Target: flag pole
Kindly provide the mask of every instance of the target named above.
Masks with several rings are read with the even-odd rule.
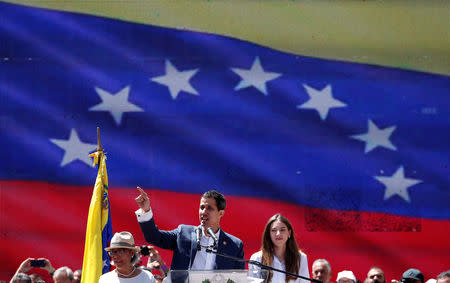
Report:
[[[100,138],[100,131],[98,126],[97,128],[97,150],[98,152],[102,152],[103,151]]]
[[[98,126],[97,129],[97,151],[98,165],[100,169],[101,161],[101,154],[99,153],[103,153],[103,149],[101,143],[100,134],[100,130]]]
[[[105,165],[101,164],[104,155],[100,137],[100,130],[97,126],[97,151],[89,155],[94,158],[94,166],[98,163],[98,172],[89,208],[88,218],[86,228],[86,236],[82,271],[83,269],[82,283],[88,283],[97,282],[105,269],[105,273],[109,271],[109,258],[104,250],[112,237],[112,227],[109,203],[108,184],[108,180],[105,161]]]

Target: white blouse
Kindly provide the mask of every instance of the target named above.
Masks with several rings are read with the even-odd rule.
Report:
[[[306,254],[300,252],[300,266],[298,274],[304,277],[310,278],[309,273],[307,258]],[[273,271],[272,283],[285,283],[285,274],[279,272]],[[278,269],[285,271],[286,269],[285,264],[282,262],[274,255],[273,258],[272,267]],[[255,261],[262,262],[262,250],[253,254],[250,259]],[[298,278],[298,279],[294,281],[292,280],[288,282],[292,283],[309,283],[310,281]],[[260,267],[250,264],[248,266],[249,271],[252,270],[259,270]]]
[[[99,283],[156,283],[156,282],[151,272],[150,272],[146,270],[142,270],[141,273],[137,276],[130,278],[124,278],[118,277],[116,272],[114,270],[100,276],[99,281]]]

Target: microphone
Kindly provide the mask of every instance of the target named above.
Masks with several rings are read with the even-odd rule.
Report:
[[[201,249],[201,245],[200,241],[201,239],[201,235],[202,231],[200,227],[199,226],[196,230],[196,239],[197,247],[197,251],[200,251]]]
[[[212,238],[214,242],[214,247],[217,248],[218,239],[217,238],[214,232],[210,226],[208,229],[207,227],[207,232]]]

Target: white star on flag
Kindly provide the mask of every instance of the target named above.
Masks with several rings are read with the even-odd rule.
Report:
[[[77,133],[75,129],[71,130],[70,138],[67,140],[54,139],[50,139],[51,142],[55,144],[59,147],[63,149],[65,152],[60,166],[62,167],[71,162],[76,160],[80,160],[90,166],[91,166],[92,162],[90,156],[89,158],[89,153],[97,149],[97,144],[92,144],[84,143],[80,140]]]
[[[259,57],[256,57],[250,70],[245,69],[235,68],[231,68],[232,71],[239,75],[243,79],[239,83],[234,89],[235,91],[240,89],[249,87],[253,86],[267,96],[268,95],[266,87],[266,83],[271,80],[278,78],[282,74],[271,72],[265,72],[261,65]]]
[[[127,86],[115,94],[112,94],[98,87],[95,87],[95,90],[102,100],[101,103],[91,107],[88,111],[109,111],[113,117],[117,125],[121,125],[121,120],[124,112],[141,112],[144,110],[139,107],[133,104],[128,101],[130,86]]]
[[[378,146],[387,148],[395,151],[397,148],[393,145],[389,139],[391,135],[396,128],[396,126],[388,127],[390,128],[380,129],[369,119],[368,122],[368,132],[364,134],[354,135],[350,136],[351,138],[360,140],[366,142],[365,149],[365,153],[367,153],[374,149]]]
[[[166,75],[151,78],[151,81],[153,81],[167,86],[173,99],[175,100],[180,92],[183,91],[190,93],[194,95],[199,95],[197,91],[193,88],[189,81],[198,71],[199,69],[195,69],[183,71],[178,71],[174,65],[169,60],[165,60],[166,70]]]
[[[412,186],[422,182],[422,180],[413,179],[405,178],[404,173],[404,169],[401,165],[397,170],[391,177],[379,176],[374,176],[375,179],[384,184],[386,188],[385,191],[384,200],[385,200],[395,195],[398,195],[406,201],[410,203],[409,193],[408,195],[407,189]]]
[[[305,84],[303,85],[307,92],[310,98],[308,101],[300,105],[297,105],[297,109],[312,109],[316,110],[319,114],[322,120],[326,120],[329,110],[332,108],[342,107],[346,107],[348,105],[338,100],[333,98],[331,85],[328,85],[323,89],[319,91]]]

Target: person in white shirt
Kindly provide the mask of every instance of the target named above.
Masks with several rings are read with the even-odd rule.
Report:
[[[156,282],[151,272],[134,267],[139,258],[137,253],[139,248],[135,246],[134,239],[131,233],[124,231],[115,234],[111,240],[110,247],[104,249],[110,254],[112,264],[117,268],[100,276],[99,283],[156,283]]]
[[[309,274],[307,258],[306,254],[299,250],[298,247],[293,229],[291,224],[287,218],[280,214],[276,214],[270,218],[265,227],[262,237],[262,246],[260,251],[252,255],[250,260],[253,260],[272,267],[278,269],[309,278]],[[291,276],[287,276],[283,273],[275,271],[270,271],[266,282],[279,283],[309,283],[309,280],[301,279]],[[252,264],[249,264],[249,271],[260,268]]]

